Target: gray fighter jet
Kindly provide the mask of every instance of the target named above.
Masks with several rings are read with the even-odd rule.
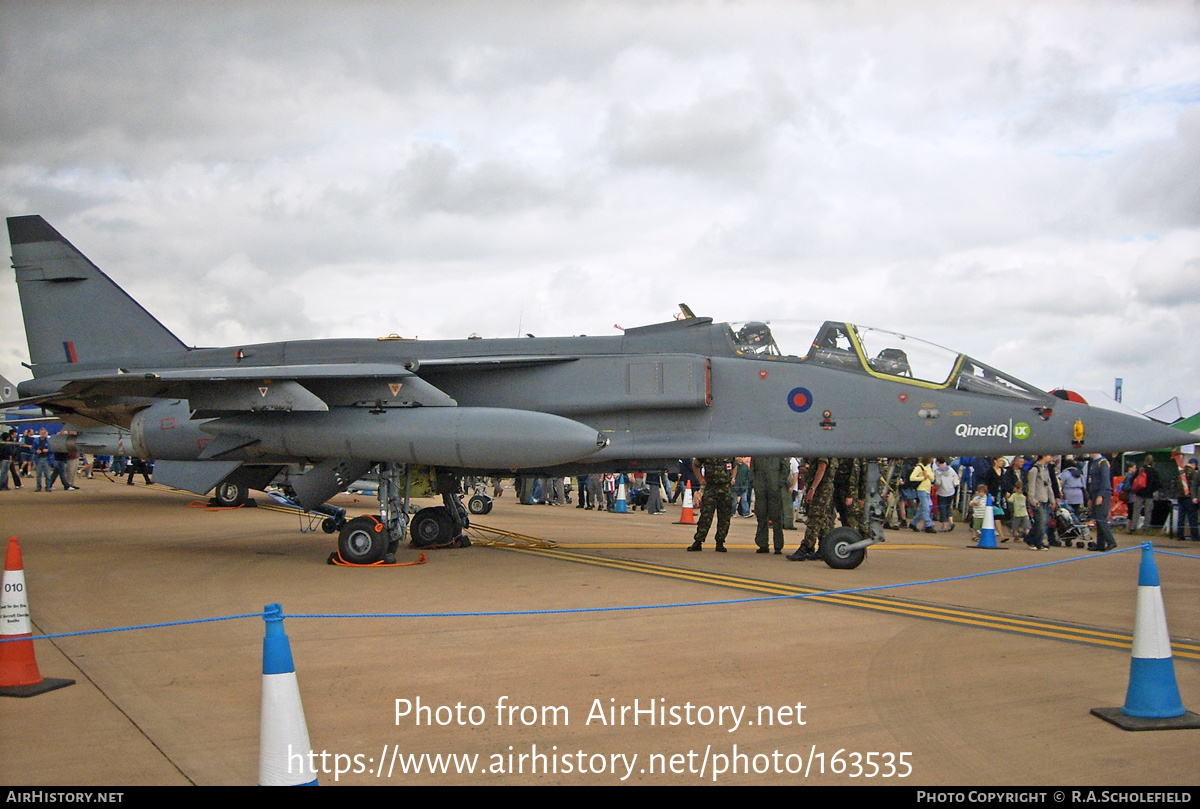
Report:
[[[964,355],[903,335],[829,320],[798,344],[779,345],[768,323],[725,324],[684,311],[681,319],[635,328],[614,336],[421,341],[386,338],[315,340],[210,348],[187,347],[38,215],[7,219],[34,378],[19,385],[22,402],[37,403],[79,428],[106,425],[130,428],[136,455],[156,460],[156,481],[235,502],[269,483],[286,464],[311,465],[290,482],[301,505],[313,509],[376,465],[380,478],[380,518],[360,518],[340,527],[339,550],[351,562],[382,559],[406,532],[397,485],[399,468],[411,463],[436,467],[446,476],[471,473],[567,474],[675,468],[678,458],[737,455],[875,457],[994,455],[1149,449],[1180,444],[1179,432],[1163,424],[1056,397]],[[420,541],[455,535],[469,519],[457,498],[447,493],[443,506],[419,511],[411,529]],[[850,539],[826,554],[827,563],[855,567],[873,538]]]

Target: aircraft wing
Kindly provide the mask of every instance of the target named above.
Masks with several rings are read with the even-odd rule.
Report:
[[[61,409],[84,411],[102,406],[104,402],[130,399],[187,399],[199,418],[220,413],[246,411],[325,411],[334,406],[389,404],[396,406],[456,406],[455,400],[413,373],[416,362],[405,364],[369,363],[331,363],[327,364],[119,370],[115,372],[57,377],[58,390],[21,401]]]
[[[411,375],[416,362],[404,364],[339,363],[300,365],[255,365],[219,367],[154,369],[117,369],[110,373],[62,375],[53,379],[66,381],[59,390],[69,393],[77,393],[102,386],[129,395],[143,395],[142,390],[160,390],[165,384],[198,382],[221,382],[233,380],[287,380],[406,377]]]
[[[413,363],[330,363],[291,365],[251,365],[226,367],[121,369],[87,372],[34,380],[21,386],[33,394],[12,404],[43,406],[80,429],[108,425],[130,428],[134,415],[161,400],[187,400],[192,418],[203,419],[238,413],[275,412],[326,412],[335,407],[457,407],[456,399],[412,373]]]
[[[407,403],[428,406],[454,406],[454,400],[419,378],[415,372],[422,367],[450,370],[508,367],[513,368],[573,362],[580,358],[573,356],[482,356],[442,358],[419,361],[414,359],[398,363],[336,363],[281,365],[244,365],[221,367],[150,369],[115,369],[111,372],[72,374],[33,382],[39,387],[54,383],[58,389],[14,401],[12,405],[53,403],[68,398],[106,397],[193,398],[199,391],[221,387],[232,388],[252,383],[256,387],[284,382],[295,382],[307,386],[330,382],[379,381],[384,383],[377,396],[360,398],[389,401],[396,399],[398,392],[391,390],[391,385],[410,386],[409,394],[415,394],[412,388],[420,387],[421,399],[408,399]],[[327,409],[323,407],[304,407],[300,405],[293,409]],[[234,409],[290,409],[254,407]],[[340,401],[328,405],[349,403]]]
[[[459,368],[468,369],[504,367],[523,367],[571,362],[579,360],[579,356],[546,355],[548,356],[496,356],[458,357],[420,360],[419,366],[423,368]]]

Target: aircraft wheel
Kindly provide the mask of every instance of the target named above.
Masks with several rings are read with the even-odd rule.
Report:
[[[247,502],[249,494],[249,488],[243,484],[232,482],[222,482],[215,488],[214,499],[219,507],[237,507],[243,505]]]
[[[355,564],[371,564],[382,559],[387,549],[388,537],[381,524],[369,517],[360,517],[351,520],[344,524],[339,535],[338,545],[340,554],[345,561]]]
[[[330,534],[335,533],[338,529],[338,522],[331,517],[324,519],[321,524],[321,527],[324,533]]]
[[[823,561],[830,567],[836,569],[855,569],[865,560],[866,549],[847,550],[848,545],[861,541],[862,537],[852,529],[844,527],[839,527],[827,534],[820,542],[820,550]]]
[[[412,544],[417,547],[426,547],[448,543],[452,538],[454,527],[453,521],[449,512],[444,506],[422,508],[412,519],[409,528]]]
[[[493,510],[494,504],[493,500],[489,499],[486,505],[486,509],[484,510],[483,514],[489,514]]]
[[[487,514],[491,509],[492,504],[490,498],[485,495],[476,494],[470,497],[467,504],[468,510],[471,514],[478,515]]]

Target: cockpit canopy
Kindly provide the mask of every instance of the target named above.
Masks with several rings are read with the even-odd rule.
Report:
[[[730,335],[737,353],[785,361],[810,362],[931,389],[957,389],[987,394],[1034,400],[1045,400],[1049,394],[967,356],[919,339],[889,331],[828,320],[816,330],[816,335],[801,354],[791,353],[802,346],[803,334],[813,334],[812,325],[806,330],[798,330],[795,324],[776,324],[774,328],[764,321],[729,324]],[[791,337],[787,352],[776,342],[776,335]]]

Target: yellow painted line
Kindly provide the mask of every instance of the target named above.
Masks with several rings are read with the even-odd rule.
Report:
[[[904,616],[1097,646],[1129,650],[1133,640],[1129,634],[1098,629],[1057,624],[1053,622],[999,615],[968,609],[916,603],[884,596],[849,593],[826,594],[822,589],[709,572],[682,569],[633,560],[616,559],[554,549],[507,548],[523,553],[596,566],[777,596],[805,596],[807,600]],[[1200,661],[1200,644],[1173,641],[1174,656]]]
[[[558,541],[554,541],[554,546],[558,548],[577,550],[647,550],[684,548],[687,544],[680,544],[676,541],[653,543],[606,543],[592,542],[570,543]],[[879,544],[871,546],[871,551],[886,550],[939,550],[944,551],[957,549],[950,546],[911,544]],[[732,549],[754,550],[758,546],[747,544],[735,544],[727,542],[726,547]],[[476,527],[473,523],[472,528]]]

